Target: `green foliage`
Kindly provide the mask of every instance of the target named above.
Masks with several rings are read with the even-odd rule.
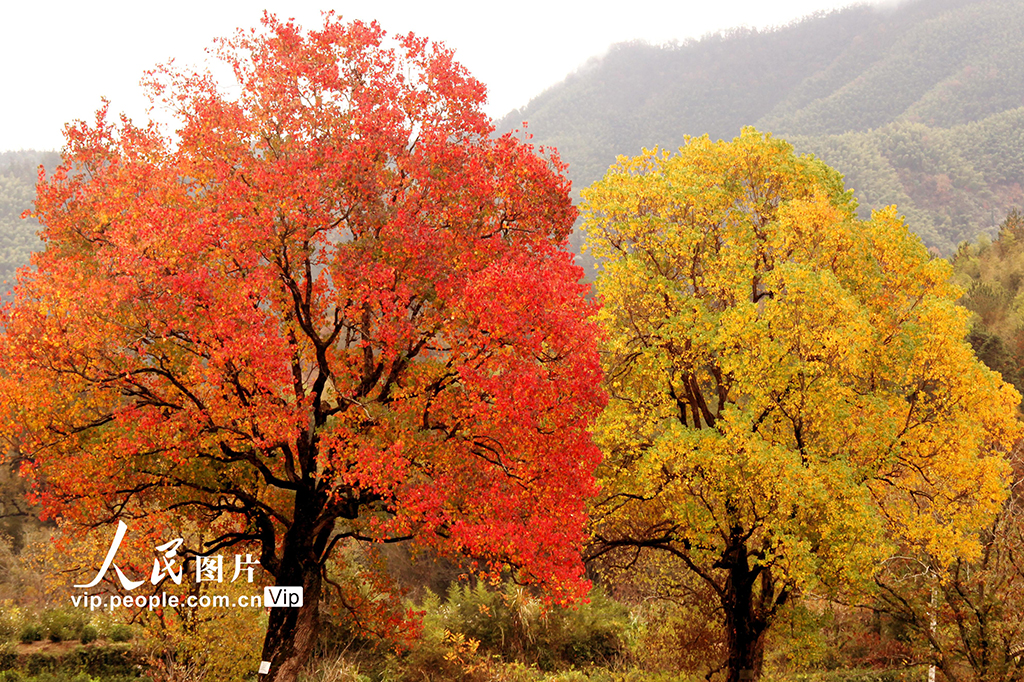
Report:
[[[830,165],[845,173],[847,185],[856,189],[864,208],[896,204],[900,206],[913,230],[929,245],[949,254],[958,242],[976,237],[982,231],[995,231],[997,217],[1022,196],[1018,174],[1024,167],[1015,160],[1021,152],[1012,145],[1020,135],[1006,136],[1005,125],[986,120],[946,129],[900,120],[869,131],[857,131],[825,136],[793,136],[793,144],[802,151],[813,152]],[[996,119],[1024,122],[1024,107],[992,116]]]
[[[593,590],[589,601],[574,608],[555,608],[545,611],[541,603],[521,586],[506,584],[502,591],[492,591],[481,581],[474,586],[454,584],[448,591],[444,623],[447,629],[479,641],[484,650],[500,654],[507,659],[525,660],[537,663],[542,669],[551,670],[568,666],[607,665],[622,653],[622,636],[628,621],[628,612],[625,607],[612,601],[600,590]]]
[[[98,631],[96,627],[92,625],[85,625],[81,630],[79,639],[83,645],[96,641],[98,638]]]
[[[927,671],[919,667],[887,670],[865,669],[852,669],[789,675],[779,678],[770,678],[774,682],[916,682],[927,678]]]
[[[112,642],[121,643],[130,641],[133,638],[133,634],[130,626],[118,623],[111,626],[109,633],[109,638]]]
[[[1020,392],[1024,387],[1024,214],[1013,208],[1001,223],[995,242],[983,236],[973,243],[962,243],[953,258],[954,281],[965,290],[960,302],[974,313],[973,324],[968,338],[978,357],[990,368],[1001,373],[1005,381],[1012,383]]]
[[[444,599],[428,590],[420,607],[424,616],[421,637],[407,651],[387,662],[385,673],[397,679],[490,679],[497,669],[504,670],[501,679],[512,679],[503,663],[517,663],[520,679],[533,679],[524,671],[551,672],[613,665],[626,655],[625,638],[630,619],[628,609],[596,589],[591,592],[588,602],[570,608],[546,607],[524,587],[510,583],[493,590],[482,581],[472,585],[453,583]],[[565,675],[582,674],[563,672],[548,679],[577,679]]]
[[[18,611],[11,602],[0,603],[0,645],[13,639],[19,630],[19,622]]]
[[[84,672],[81,672],[73,677],[69,682],[100,682],[98,679],[91,676]]]
[[[57,656],[43,652],[33,652],[25,656],[22,666],[27,674],[31,676],[40,676],[41,673],[54,673],[62,667],[62,660]]]
[[[82,611],[69,611],[61,609],[52,609],[44,612],[41,618],[42,626],[51,642],[58,642],[79,639],[83,628],[87,622],[87,617]]]
[[[13,647],[0,648],[0,672],[0,682],[7,681],[42,682],[46,680],[56,680],[60,682],[119,682],[139,679],[142,661],[129,645],[107,645],[109,646],[76,647],[70,651],[62,650],[57,652],[35,651],[22,656],[19,661]]]
[[[43,672],[35,676],[24,681],[27,682],[107,682],[109,678],[102,680],[91,676],[84,672],[80,672],[69,678],[65,672]]]
[[[137,652],[128,644],[121,643],[104,646],[82,647],[76,647],[66,662],[67,669],[84,671],[91,675],[105,679],[116,677],[137,677],[141,661]]]
[[[20,641],[24,644],[40,641],[43,639],[44,633],[44,628],[34,623],[27,623],[22,628],[20,635]]]

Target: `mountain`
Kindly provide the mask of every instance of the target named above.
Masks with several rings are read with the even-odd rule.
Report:
[[[619,44],[497,123],[498,131],[512,130],[528,120],[534,143],[558,147],[576,187],[584,187],[600,177],[619,154],[635,155],[644,147],[678,148],[690,136],[732,139],[748,124],[792,141],[799,151],[813,153],[846,175],[848,187],[855,189],[864,212],[895,202],[927,245],[947,254],[982,231],[992,234],[1008,209],[1024,201],[1024,3],[1019,0],[919,0],[892,7],[857,6],[827,14],[819,14],[770,31],[738,30],[672,45]]]
[[[22,211],[31,210],[34,199],[38,165],[43,165],[52,170],[59,162],[59,155],[54,152],[20,151],[0,152],[0,294],[5,291],[12,280],[16,269],[28,263],[30,253],[42,247],[37,235],[39,224],[34,220],[21,220]]]
[[[636,42],[617,45],[497,123],[498,131],[515,129],[527,120],[535,143],[558,147],[577,189],[598,180],[619,154],[635,155],[644,147],[678,148],[688,135],[732,139],[748,124],[790,140],[799,151],[813,153],[843,173],[860,200],[862,211],[895,203],[926,244],[941,253],[951,254],[959,243],[985,233],[993,236],[1010,208],[1024,204],[1024,0],[914,0],[892,7],[857,6],[831,13],[821,13],[770,31],[738,30],[677,44],[657,46]],[[17,218],[32,203],[37,165],[55,166],[56,153],[0,152],[0,287],[39,245],[35,223]],[[581,236],[572,236],[578,251]]]

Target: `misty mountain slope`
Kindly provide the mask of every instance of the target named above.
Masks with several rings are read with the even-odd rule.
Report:
[[[13,280],[16,269],[28,263],[30,252],[41,249],[41,243],[37,235],[39,227],[38,221],[21,219],[22,212],[31,209],[34,201],[38,165],[43,164],[52,169],[59,161],[59,154],[52,152],[19,151],[15,152],[0,152],[0,296],[6,289],[8,284]]]
[[[637,42],[615,45],[601,60],[593,60],[559,85],[539,95],[523,109],[512,112],[496,124],[499,130],[509,130],[528,120],[528,129],[542,144],[554,144],[573,165],[573,180],[588,183],[601,176],[618,153],[634,153],[643,147],[682,139],[683,135],[708,132],[714,137],[730,137],[771,111],[785,95],[816,73],[816,64],[837,59],[845,45],[870,28],[874,16],[865,7],[816,18],[816,29],[810,32],[800,23],[773,32],[737,31],[727,36],[710,36],[699,42],[672,47],[659,47]]]
[[[925,243],[948,253],[960,241],[995,227],[1009,207],[1021,203],[1021,108],[1024,104],[1024,3],[1017,0],[918,0],[885,10],[862,6],[817,16],[769,32],[738,31],[680,45],[660,47],[634,43],[620,45],[499,122],[499,130],[510,130],[526,119],[535,142],[558,147],[578,188],[599,179],[618,154],[636,155],[643,147],[679,147],[688,134],[730,139],[746,124],[788,138],[802,151],[814,153],[846,175],[865,211],[895,202]]]
[[[975,121],[947,128],[930,126],[904,118],[870,131],[818,136],[788,136],[798,150],[813,153],[845,174],[847,187],[855,189],[864,210],[895,203],[905,215],[911,228],[929,245],[949,254],[960,241],[972,239],[981,232],[992,233],[1010,208],[1024,205],[1024,107],[1019,107]]]
[[[902,118],[942,126],[957,125],[1024,104],[1024,4],[1005,1],[999,2],[978,2],[948,9],[936,16],[905,27],[896,40],[883,51],[872,48],[874,59],[857,73],[847,70],[844,79],[831,79],[841,84],[832,91],[798,107],[793,106],[798,100],[784,103],[758,121],[759,125],[782,134],[797,132],[804,134],[838,134],[850,131],[866,131]],[[873,37],[869,35],[856,40],[848,49],[851,60],[863,49],[859,46]],[[898,32],[881,22],[876,30],[891,35]]]

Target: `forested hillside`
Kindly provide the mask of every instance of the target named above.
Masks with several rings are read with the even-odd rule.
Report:
[[[59,155],[53,152],[20,151],[16,152],[0,152],[0,292],[5,291],[17,268],[28,263],[29,254],[41,246],[36,233],[39,228],[37,221],[20,219],[22,212],[32,208],[38,166],[42,164],[51,169],[59,162]]]
[[[814,153],[843,173],[861,202],[862,211],[895,203],[927,245],[947,253],[982,230],[993,234],[1005,213],[1024,198],[1024,3],[1014,0],[920,0],[885,9],[862,6],[822,15],[770,31],[741,30],[666,47],[635,43],[620,44],[499,122],[499,130],[512,129],[527,120],[536,142],[556,146],[570,166],[569,172],[578,188],[597,180],[618,154],[634,155],[643,147],[679,147],[687,135],[731,139],[748,123],[793,141],[799,150]]]

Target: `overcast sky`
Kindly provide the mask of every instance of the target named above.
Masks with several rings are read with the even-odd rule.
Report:
[[[761,28],[782,25],[810,14],[855,4],[858,0],[677,0],[673,1],[617,0],[614,12],[599,10],[599,3],[552,0],[506,0],[502,2],[439,0],[374,2],[343,0],[329,4],[301,0],[281,1],[220,0],[160,2],[36,1],[20,3],[5,0],[0,16],[4,34],[0,41],[0,150],[60,148],[63,124],[73,119],[90,118],[104,96],[111,100],[111,110],[143,120],[146,103],[138,83],[143,71],[174,56],[178,65],[200,64],[213,38],[232,34],[235,28],[257,26],[264,8],[283,18],[294,17],[306,28],[321,24],[321,9],[333,9],[347,19],[377,20],[388,33],[411,32],[445,42],[473,75],[487,85],[489,93],[488,113],[496,118],[520,106],[614,43],[641,38],[658,44],[740,26]]]

